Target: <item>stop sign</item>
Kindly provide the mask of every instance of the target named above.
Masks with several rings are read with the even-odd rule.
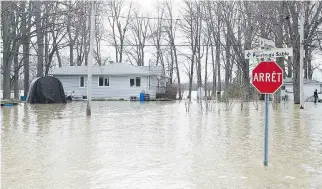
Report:
[[[265,94],[273,94],[282,86],[283,82],[283,71],[280,67],[276,62],[261,62],[253,69],[252,74],[252,84],[260,93]]]

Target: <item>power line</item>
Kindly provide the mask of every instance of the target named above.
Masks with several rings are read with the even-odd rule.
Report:
[[[167,44],[157,45],[151,44],[147,44],[143,46],[146,47],[154,47],[158,46],[163,47],[170,47],[173,45]],[[128,44],[124,44],[123,47],[140,47],[143,45]],[[105,44],[102,44],[99,46],[114,47],[116,46],[119,47],[122,45]],[[191,47],[191,45],[189,44],[175,44],[175,46],[180,47]],[[243,46],[243,44],[239,45],[219,45],[222,47],[230,47],[239,46]],[[201,44],[196,46],[207,47],[205,46],[212,47],[210,46],[216,47],[216,45],[211,45]],[[39,45],[45,45],[54,46],[54,44],[48,44],[40,43]],[[2,44],[13,44],[8,42],[9,43],[0,42]],[[37,45],[39,44],[35,42],[36,43],[29,43],[30,45],[34,44]],[[289,43],[282,43],[285,45],[291,44]],[[65,43],[67,48],[69,45]],[[55,45],[61,46],[61,44],[57,44]],[[21,45],[25,44],[26,43],[21,43]]]

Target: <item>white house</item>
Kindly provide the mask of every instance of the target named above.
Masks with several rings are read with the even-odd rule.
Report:
[[[304,99],[306,102],[308,98],[313,96],[315,89],[317,89],[318,93],[321,92],[322,92],[322,82],[317,81],[313,80],[305,79],[303,81]],[[292,78],[287,78],[283,80],[283,85],[281,88],[281,94],[282,96],[286,94],[288,94],[289,98],[293,98],[293,82]]]
[[[145,93],[150,95],[150,99],[155,99],[157,93],[165,93],[165,89],[169,78],[164,74],[162,66],[136,66],[124,63],[114,63],[104,66],[93,66],[92,71],[92,99],[121,99],[128,100],[134,96],[138,98],[143,90]],[[59,79],[63,85],[65,93],[67,96],[71,95],[75,97],[86,99],[87,97],[87,66],[65,66],[63,67],[56,67],[51,71],[50,75]]]

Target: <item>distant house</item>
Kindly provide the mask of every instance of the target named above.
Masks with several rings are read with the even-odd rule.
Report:
[[[104,66],[92,66],[92,99],[121,99],[128,100],[135,95],[138,99],[142,91],[150,95],[150,99],[155,99],[157,93],[165,93],[168,80],[168,77],[165,75],[161,66],[136,66],[124,63],[114,63]],[[87,66],[66,66],[62,67],[57,67],[52,70],[50,74],[51,75],[59,79],[62,83],[67,96],[71,95],[80,98],[87,99],[87,74],[88,70]]]
[[[315,89],[317,89],[318,93],[321,92],[322,92],[322,82],[317,81],[313,80],[305,79],[303,81],[304,98],[305,102],[309,97],[313,96]],[[292,78],[287,78],[285,79],[284,79],[282,88],[281,89],[282,96],[286,94],[288,94],[289,97],[293,98],[293,94],[291,95],[288,93],[293,93],[293,82]]]

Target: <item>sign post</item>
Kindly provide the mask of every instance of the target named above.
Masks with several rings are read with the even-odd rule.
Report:
[[[280,67],[276,62],[271,62],[265,61],[267,62],[260,62],[252,71],[252,84],[261,94],[265,94],[265,128],[264,149],[264,165],[267,166],[268,164],[268,127],[269,99],[269,95],[274,93],[282,86],[283,82],[283,71]]]
[[[269,94],[265,94],[265,129],[264,146],[264,165],[267,166],[268,164],[268,118],[269,114],[268,116],[269,110]]]

